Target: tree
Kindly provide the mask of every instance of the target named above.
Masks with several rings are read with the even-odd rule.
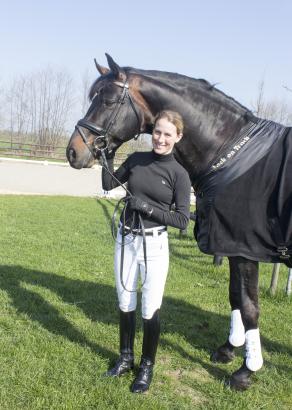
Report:
[[[254,112],[258,117],[275,121],[287,126],[292,124],[292,107],[287,103],[286,99],[280,100],[275,99],[269,100],[265,99],[265,83],[262,79],[259,84],[258,92],[258,96],[256,102],[253,107]],[[289,91],[291,90],[288,87],[285,88]]]
[[[70,76],[65,72],[54,72],[50,67],[44,70],[32,75],[30,80],[29,95],[28,101],[30,102],[30,116],[31,132],[35,137],[36,141],[41,145],[49,145],[53,148],[58,145],[66,133],[66,124],[74,104],[73,91],[73,82]]]
[[[61,71],[55,71],[49,67],[45,69],[28,75],[15,78],[7,94],[7,104],[9,111],[7,114],[11,135],[15,135],[20,139],[24,140],[28,138],[37,144],[50,146],[52,150],[57,146],[64,137],[66,133],[66,124],[72,111],[75,101],[73,97],[73,82],[71,77],[68,73]]]
[[[82,92],[81,99],[81,111],[83,116],[85,115],[89,107],[89,92],[92,81],[91,81],[89,73],[89,72],[88,68],[84,73],[82,77],[82,81],[81,94]]]
[[[0,130],[3,126],[4,119],[3,114],[3,104],[4,106],[3,97],[4,93],[3,88],[0,82]]]
[[[7,94],[7,106],[9,111],[8,118],[9,127],[10,135],[15,135],[19,140],[19,137],[27,134],[29,126],[29,122],[28,101],[27,95],[28,79],[23,76],[14,79],[10,88]]]

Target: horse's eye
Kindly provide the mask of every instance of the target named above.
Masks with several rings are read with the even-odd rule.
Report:
[[[104,98],[103,103],[106,107],[112,107],[115,103],[117,101],[113,100],[105,99]]]

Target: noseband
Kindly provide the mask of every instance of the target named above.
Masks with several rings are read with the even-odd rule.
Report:
[[[104,129],[98,126],[94,123],[85,119],[79,120],[75,128],[80,135],[83,141],[88,148],[93,157],[93,158],[97,158],[97,154],[103,152],[108,149],[109,143],[109,139],[110,131],[119,113],[120,109],[125,102],[126,98],[128,98],[131,106],[136,116],[137,121],[138,125],[138,134],[134,137],[135,141],[139,136],[141,132],[141,126],[140,119],[132,98],[129,92],[129,85],[126,79],[124,83],[116,81],[112,82],[116,85],[122,88],[122,93],[117,101],[116,105],[109,118],[108,124]],[[89,130],[95,137],[93,142],[89,142],[82,128]]]

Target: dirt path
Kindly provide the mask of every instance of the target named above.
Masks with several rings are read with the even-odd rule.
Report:
[[[90,197],[99,196],[104,196],[105,194],[101,186],[101,167],[97,166],[91,169],[76,170],[72,168],[67,164],[51,163],[44,161],[33,161],[19,160],[0,158],[0,194],[32,194],[55,195],[86,196]],[[123,191],[119,188],[110,192],[110,197],[118,197],[123,196]]]

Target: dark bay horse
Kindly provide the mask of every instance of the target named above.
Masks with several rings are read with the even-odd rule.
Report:
[[[174,155],[188,172],[197,197],[196,239],[201,250],[207,253],[228,256],[230,268],[229,296],[231,308],[230,332],[226,342],[212,354],[211,361],[227,363],[233,359],[235,347],[245,345],[245,357],[242,365],[231,377],[229,383],[233,389],[246,389],[250,384],[252,374],[261,368],[263,362],[258,324],[259,314],[258,291],[258,261],[274,262],[281,261],[291,266],[292,230],[291,212],[292,206],[292,183],[283,177],[292,175],[292,161],[288,154],[292,148],[292,134],[289,129],[278,124],[256,118],[249,110],[204,80],[198,80],[174,73],[136,69],[129,67],[121,67],[107,54],[109,69],[95,62],[100,76],[93,84],[90,91],[91,105],[85,117],[79,121],[67,147],[67,157],[71,166],[77,169],[91,166],[106,150],[114,155],[120,145],[142,133],[151,133],[154,117],[160,110],[167,109],[177,111],[183,116],[185,126],[183,139],[175,146]]]

